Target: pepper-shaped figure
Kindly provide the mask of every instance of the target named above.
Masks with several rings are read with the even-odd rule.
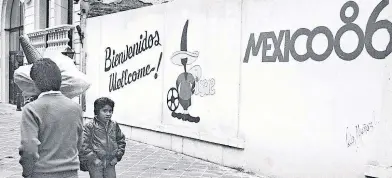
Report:
[[[187,37],[188,21],[186,21],[183,30],[181,41],[181,51],[174,52],[171,58],[172,63],[176,65],[183,66],[184,72],[179,75],[176,81],[176,87],[171,88],[168,93],[168,107],[172,112],[172,116],[185,121],[193,122],[197,123],[200,121],[200,117],[194,117],[189,114],[188,109],[192,104],[191,100],[192,96],[195,92],[196,83],[200,79],[201,75],[201,68],[197,65],[193,67],[187,71],[187,65],[189,65],[196,61],[198,57],[198,51],[192,52],[187,51]],[[175,112],[179,105],[176,103],[177,99],[179,104],[183,107],[183,113],[177,113]],[[174,96],[178,94],[178,97]]]

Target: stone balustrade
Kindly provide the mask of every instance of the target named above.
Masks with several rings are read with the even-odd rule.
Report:
[[[42,54],[44,51],[49,50],[59,50],[63,51],[68,45],[67,43],[71,40],[68,36],[69,31],[74,29],[74,26],[66,24],[58,26],[42,29],[32,32],[27,34],[33,46]]]

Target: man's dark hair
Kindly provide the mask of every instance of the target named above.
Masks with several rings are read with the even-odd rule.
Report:
[[[39,60],[33,63],[33,64],[30,71],[30,76],[32,80],[33,80],[37,87],[41,92],[51,91],[59,91],[61,86],[61,72],[59,68],[55,62],[48,58],[43,58]]]
[[[114,111],[114,105],[115,105],[114,101],[109,98],[105,97],[102,97],[97,99],[94,102],[94,114],[97,115],[98,115],[98,114],[100,110],[101,109],[106,105],[107,105],[111,106]]]

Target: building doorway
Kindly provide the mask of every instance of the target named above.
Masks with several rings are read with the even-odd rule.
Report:
[[[19,98],[21,103],[22,98],[20,97],[21,91],[18,86],[14,82],[14,71],[19,67],[23,65],[23,61],[20,61],[17,56],[23,54],[23,52],[19,42],[19,38],[23,33],[23,23],[24,16],[23,3],[20,2],[20,0],[10,0],[11,6],[10,14],[9,18],[9,26],[4,30],[9,33],[8,38],[8,51],[9,55],[8,62],[8,68],[9,74],[8,78],[9,98],[9,104],[17,104]]]

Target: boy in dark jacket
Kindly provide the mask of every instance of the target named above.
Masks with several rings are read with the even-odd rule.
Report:
[[[113,112],[114,105],[114,101],[106,97],[102,97],[95,100],[94,105],[94,112],[95,116],[92,122],[87,123],[84,127],[83,136],[83,143],[82,148],[80,154],[81,159],[86,159],[88,163],[87,165],[90,176],[90,178],[116,178],[115,166],[117,162],[121,160],[123,155],[124,155],[126,143],[125,141],[125,137],[121,130],[117,122],[111,120]]]

